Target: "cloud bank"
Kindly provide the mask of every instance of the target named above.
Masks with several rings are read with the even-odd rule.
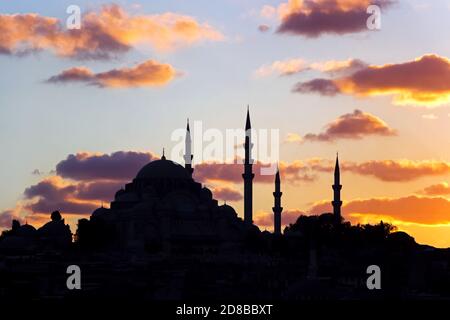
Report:
[[[432,107],[450,103],[450,59],[433,54],[429,54],[407,62],[377,66],[368,66],[355,72],[348,76],[331,79],[320,78],[298,83],[293,87],[292,91],[300,93],[317,93],[326,96],[333,96],[339,94],[353,95],[357,97],[378,96],[388,95],[393,96],[393,103],[399,105],[418,105]]]
[[[168,12],[162,14],[144,15],[132,15],[116,4],[103,5],[100,10],[86,12],[81,19],[81,30],[67,30],[59,19],[39,15],[34,13],[24,14],[0,14],[0,53],[10,55],[22,55],[33,51],[48,50],[59,56],[78,59],[109,59],[122,54],[139,45],[149,45],[158,51],[171,50],[205,41],[220,41],[224,38],[222,34],[205,22],[200,23],[194,17]]]

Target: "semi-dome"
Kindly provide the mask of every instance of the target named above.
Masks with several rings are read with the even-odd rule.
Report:
[[[115,194],[115,199],[119,198],[119,197],[125,193],[125,190],[122,188],[118,190]]]
[[[107,214],[109,213],[109,209],[102,206],[102,207],[95,209],[92,214],[92,217],[99,216],[103,216],[101,215]]]
[[[17,236],[24,237],[31,237],[36,235],[36,229],[32,226],[28,224],[24,224],[17,229],[16,234]]]
[[[50,237],[59,236],[64,236],[69,235],[71,238],[71,234],[70,229],[68,225],[65,225],[64,220],[61,220],[57,221],[52,221],[48,222],[38,229],[38,233],[42,236]]]
[[[208,200],[209,200],[213,198],[213,194],[212,194],[211,190],[205,187],[203,187],[201,193],[203,199]]]
[[[136,179],[152,179],[159,178],[182,179],[189,179],[190,177],[186,169],[182,166],[172,161],[166,160],[164,156],[161,160],[156,160],[149,163],[142,168],[137,174]]]
[[[237,214],[233,207],[230,206],[226,204],[224,204],[219,207],[222,213],[227,214],[233,216],[237,216]]]

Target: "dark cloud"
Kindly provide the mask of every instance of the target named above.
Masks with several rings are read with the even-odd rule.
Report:
[[[49,213],[55,210],[59,210],[62,214],[90,214],[94,209],[98,207],[96,204],[90,203],[85,203],[77,202],[66,199],[66,200],[62,199],[59,201],[54,201],[44,198],[40,198],[37,202],[31,203],[25,207],[30,210],[34,213]]]
[[[307,36],[308,37],[317,37],[324,33],[331,33],[338,34],[353,33],[366,30],[366,21],[368,16],[363,9],[358,9],[360,10],[329,12],[313,11],[312,13],[308,14],[301,12],[293,13],[286,17],[278,29],[278,33],[288,33]]]
[[[120,151],[109,154],[101,154],[81,153],[70,155],[64,160],[58,163],[56,167],[56,176],[48,177],[24,190],[24,208],[35,214],[46,214],[57,209],[66,214],[90,214],[98,205],[102,201],[107,202],[112,201],[116,192],[126,183],[132,180],[140,169],[155,158],[151,153],[124,151]]]
[[[117,182],[115,181],[97,181],[89,183],[81,183],[77,185],[77,191],[75,195],[78,199],[87,200],[92,200],[108,202],[113,201],[115,193],[127,183],[130,181]]]
[[[13,211],[14,210],[6,210],[0,213],[0,228],[4,228],[7,229],[11,228],[12,224],[12,220],[19,220],[19,222],[23,223],[23,220],[16,215],[15,214]]]
[[[25,189],[24,196],[26,200],[31,200],[26,203],[25,208],[32,211],[34,213],[48,213],[57,210],[67,214],[86,214],[91,212],[96,206],[95,204],[87,202],[80,202],[75,196],[80,192],[79,187],[84,185],[69,184],[57,177],[51,177],[53,178],[48,178],[36,184]],[[80,191],[84,191],[83,187]]]
[[[293,87],[292,92],[301,93],[319,93],[325,96],[334,96],[340,93],[339,87],[331,80],[325,79],[321,79],[317,78],[319,79],[314,79],[309,81],[303,82],[298,83]]]
[[[194,173],[194,178],[198,181],[202,182],[211,181],[224,181],[236,183],[242,183],[242,179],[243,167],[242,163],[234,163],[230,164],[226,163],[200,163],[195,166]],[[306,167],[300,162],[295,162],[288,164],[280,163],[280,173],[285,182],[290,183],[297,183],[301,181],[313,181],[316,177],[308,174]],[[270,165],[259,162],[255,162],[253,166],[253,171],[255,175],[254,180],[255,183],[273,183],[274,179],[274,173],[265,171],[270,169]]]
[[[381,8],[386,9],[395,1],[387,0],[377,0],[373,1],[365,0],[352,1],[338,0],[329,0],[325,1],[319,0],[309,0],[300,2],[296,1],[291,1],[283,7],[280,26],[278,28],[277,32],[303,36],[313,38],[318,37],[324,34],[343,34],[367,31],[367,21],[370,15],[366,11],[369,5],[377,5]]]
[[[263,25],[259,25],[258,28],[259,31],[264,33],[269,31],[270,30],[270,26],[265,24],[261,24]]]
[[[56,171],[59,176],[75,180],[82,180],[86,181],[103,179],[110,180],[128,181],[135,177],[138,171],[146,164],[151,161],[156,159],[154,155],[150,153],[127,151],[120,151],[110,154],[101,154],[79,153],[75,155],[71,154],[64,160],[58,163],[56,167]]]
[[[56,200],[65,199],[69,195],[76,191],[76,187],[74,185],[62,186],[58,185],[59,180],[55,179],[47,179],[42,181],[35,185],[26,188],[24,192],[24,196],[29,199],[36,197],[42,197],[51,200]]]

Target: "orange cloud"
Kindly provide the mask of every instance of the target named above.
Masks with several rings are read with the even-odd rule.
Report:
[[[153,60],[148,60],[131,68],[114,69],[109,71],[98,73],[94,73],[86,67],[75,67],[64,71],[57,75],[50,77],[46,82],[53,83],[58,83],[81,82],[102,87],[118,88],[141,87],[146,87],[161,86],[170,82],[177,75],[177,71],[169,64],[163,64]]]
[[[393,221],[394,223],[405,223],[428,224],[432,225],[441,224],[450,224],[450,200],[440,197],[421,197],[413,195],[399,198],[382,198],[360,199],[352,200],[344,203],[342,209],[346,218],[353,222],[365,223],[369,221]],[[312,206],[307,212],[318,214],[325,212],[332,212],[330,201],[322,201]]]
[[[288,133],[284,141],[288,143],[302,143],[304,141],[302,136],[296,133]]]
[[[450,174],[450,163],[445,161],[429,160],[416,161],[404,159],[396,160],[374,160],[357,163],[340,159],[340,167],[342,172],[348,172],[364,176],[372,177],[387,182],[407,182],[430,176],[440,176]],[[334,171],[335,160],[331,160],[320,158],[311,158],[304,160],[296,160],[290,163],[280,162],[279,166],[283,183],[288,183],[295,184],[301,182],[307,182],[314,181],[317,177],[317,173],[325,172],[330,173]],[[194,176],[197,181],[211,183],[219,181],[225,182],[238,183],[242,183],[242,164],[238,163],[234,164],[220,163],[200,163],[195,166]],[[257,161],[253,167],[256,183],[273,183],[274,175],[261,175],[261,169],[268,166]]]
[[[46,223],[50,221],[50,213],[36,213],[28,215],[25,218],[27,223],[31,224],[32,225],[36,228],[38,228],[42,226]],[[66,214],[62,214],[62,218],[66,221],[64,222],[69,225],[72,233],[74,234],[76,232],[78,220],[87,217],[84,215],[72,214],[68,215]]]
[[[305,93],[314,92],[324,95],[335,95],[339,93],[363,97],[368,96],[393,95],[393,104],[402,105],[421,105],[431,107],[450,103],[450,59],[432,54],[431,54],[425,55],[412,61],[402,63],[377,66],[368,66],[355,72],[349,76],[333,79],[314,79],[309,81],[297,83],[293,88],[293,92]]]
[[[214,198],[219,200],[232,201],[238,201],[243,199],[242,193],[232,187],[229,187],[225,186],[223,187],[216,187],[212,190]]]
[[[355,109],[353,113],[345,114],[326,125],[326,128],[324,132],[317,134],[308,133],[303,137],[303,141],[328,141],[326,142],[334,141],[338,139],[361,139],[366,136],[376,135],[381,136],[392,136],[396,135],[396,131],[392,129],[381,119],[371,114]],[[291,141],[296,140],[292,134],[289,138]]]
[[[283,76],[297,74],[309,70],[314,70],[325,73],[335,75],[339,74],[344,75],[354,72],[363,68],[368,67],[366,63],[358,59],[336,60],[331,60],[320,62],[309,63],[300,58],[296,58],[292,59],[278,60],[269,64],[263,65],[254,72],[257,77],[265,77],[273,74],[277,74]]]
[[[349,171],[363,175],[372,175],[384,181],[409,181],[427,176],[431,176],[444,175],[450,173],[450,165],[448,162],[431,160],[427,161],[397,160],[385,160],[383,161],[370,161],[358,164],[344,163],[343,170]]]
[[[450,195],[450,187],[448,183],[446,182],[442,182],[440,183],[431,185],[425,188],[418,193],[428,195],[435,196],[433,195],[439,196]]]
[[[27,223],[32,225],[37,228],[41,227],[41,226],[50,221],[50,213],[46,213],[48,214],[31,214],[26,216],[26,221]],[[65,217],[63,216],[63,218],[67,218]]]
[[[265,229],[272,230],[274,225],[273,218],[273,212],[265,212],[261,211],[256,213],[254,219],[254,223],[260,227]],[[288,210],[284,210],[281,215],[281,223],[283,228],[287,226],[296,222],[299,216],[305,213],[297,209],[292,209]]]
[[[274,7],[269,5],[265,5],[261,8],[260,12],[260,16],[264,18],[269,19],[273,18],[277,13],[277,9]]]
[[[37,14],[16,14],[10,15],[6,14],[0,15],[0,53],[7,54],[20,54],[35,50],[48,49],[61,56],[83,59],[104,59],[123,53],[140,44],[148,44],[158,50],[169,50],[183,46],[194,44],[204,40],[219,41],[223,39],[223,35],[208,24],[199,22],[192,17],[169,12],[161,14],[149,15],[130,15],[117,4],[104,5],[98,12],[90,11],[83,15],[81,29],[77,30],[66,30],[58,19],[49,17],[44,17]]]
[[[367,176],[372,176],[383,181],[394,182],[407,182],[424,177],[433,176],[445,175],[450,173],[450,163],[443,161],[429,160],[419,161],[405,160],[375,160],[358,163],[343,161],[340,163],[341,171],[345,171]],[[313,171],[332,172],[334,169],[334,162],[330,160],[316,159],[312,159],[308,161],[308,165]]]
[[[269,65],[264,65],[259,68],[254,72],[257,77],[265,77],[270,75],[274,73],[281,75],[290,75],[298,73],[308,69],[308,64],[304,60],[300,59],[289,59],[281,61],[275,61]]]
[[[368,66],[364,61],[357,59],[348,59],[346,60],[330,60],[328,61],[311,63],[309,68],[316,70],[326,73],[334,75],[335,74],[344,74],[351,73],[364,68]]]

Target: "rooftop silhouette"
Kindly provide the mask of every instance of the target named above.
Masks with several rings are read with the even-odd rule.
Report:
[[[201,299],[212,300],[251,299],[302,300],[378,299],[382,297],[401,299],[418,299],[425,296],[450,297],[450,287],[436,281],[436,276],[445,274],[446,270],[435,267],[450,259],[450,252],[419,245],[405,232],[397,232],[394,226],[381,222],[376,225],[352,225],[341,216],[341,177],[338,155],[335,163],[332,204],[333,212],[307,216],[303,215],[283,230],[282,183],[278,166],[274,178],[273,233],[260,230],[253,222],[253,169],[250,112],[248,107],[246,116],[245,157],[243,164],[244,206],[243,220],[229,204],[220,205],[209,189],[193,179],[192,174],[194,170],[189,121],[186,126],[184,166],[166,158],[164,149],[160,159],[151,161],[140,169],[134,178],[116,193],[108,208],[103,205],[95,210],[88,219],[81,219],[73,236],[58,210],[53,212],[48,223],[38,229],[14,220],[11,230],[5,231],[0,238],[0,262],[8,261],[7,267],[0,270],[0,277],[8,274],[9,282],[0,282],[0,298],[15,300],[18,286],[32,299],[43,299],[56,296],[65,298],[112,297],[124,297],[128,299],[155,300]],[[72,292],[65,287],[65,266],[79,263],[89,278],[91,288],[87,291]],[[367,266],[377,264],[383,271],[383,290],[370,291],[365,284]],[[25,280],[21,271],[25,266],[30,273]],[[54,272],[44,272],[51,267]]]

